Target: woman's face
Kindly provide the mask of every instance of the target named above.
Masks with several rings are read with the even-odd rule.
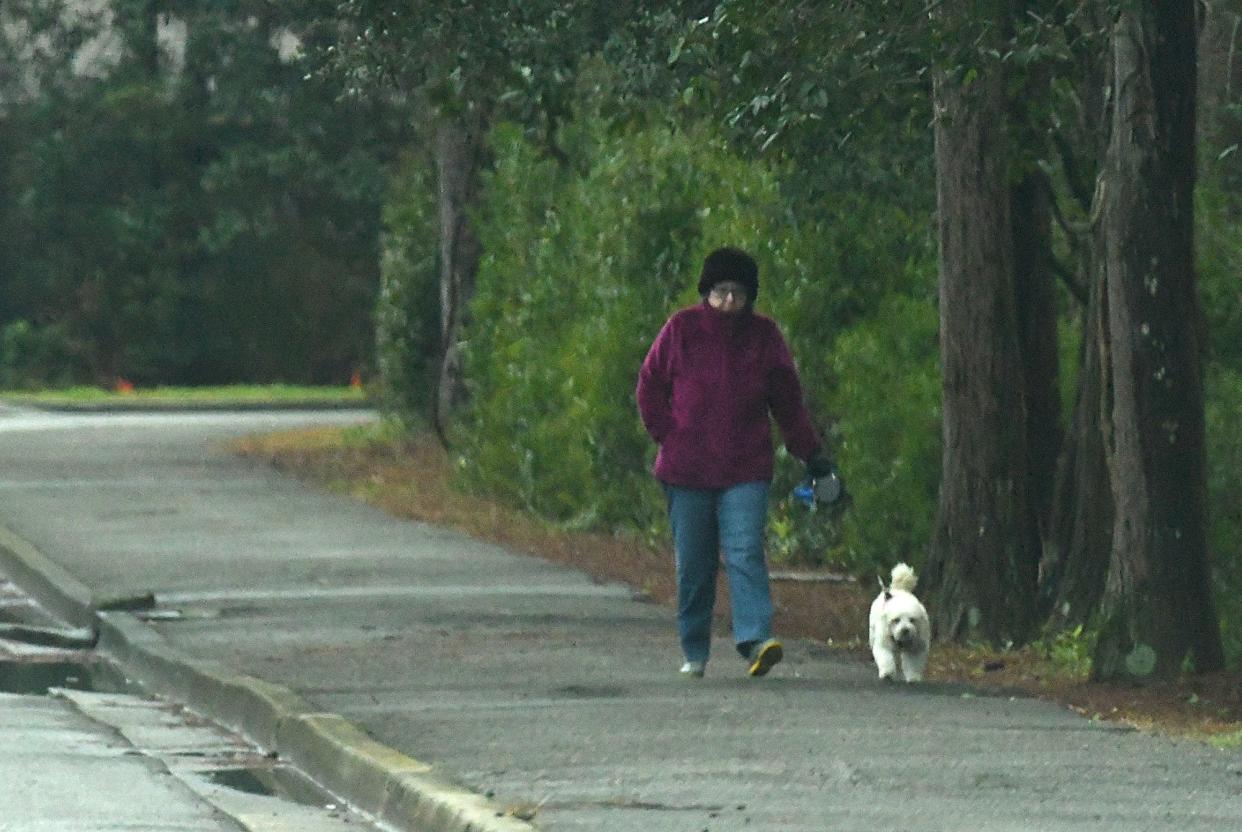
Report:
[[[715,284],[708,293],[708,301],[711,307],[725,313],[735,313],[745,309],[749,299],[749,293],[746,286],[740,283],[732,281],[726,281]]]

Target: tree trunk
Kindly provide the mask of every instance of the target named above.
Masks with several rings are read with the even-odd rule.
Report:
[[[160,78],[160,69],[159,20],[164,0],[137,0],[121,13],[132,14],[133,18],[129,23],[130,34],[128,46],[131,50],[142,77],[153,82]]]
[[[1226,120],[1222,118],[1242,87],[1242,16],[1237,9],[1238,3],[1212,2],[1203,5],[1203,25],[1199,40],[1198,75],[1198,90],[1200,139],[1215,143],[1217,134]]]
[[[1040,578],[1053,626],[1065,628],[1089,624],[1096,611],[1103,589],[1111,551],[1113,512],[1113,498],[1109,481],[1102,422],[1104,387],[1101,359],[1106,331],[1106,304],[1103,298],[1103,283],[1096,274],[1090,281],[1090,293],[1084,313],[1078,386],[1068,436],[1058,464],[1056,495]]]
[[[1056,305],[1051,278],[1051,216],[1047,178],[1036,170],[1026,175],[1010,192],[1014,268],[1015,309],[1018,319],[1019,342],[1027,407],[1027,448],[1028,494],[1035,520],[1043,538],[1050,527],[1050,515],[1056,477],[1056,463],[1063,438],[1059,381],[1059,355],[1056,326]]]
[[[1193,187],[1195,172],[1195,84],[1196,36],[1193,0],[1165,0],[1124,5],[1113,33],[1111,138],[1104,171],[1105,191],[1102,221],[1112,392],[1110,474],[1116,501],[1112,551],[1100,618],[1101,628],[1092,672],[1099,678],[1174,676],[1189,657],[1198,671],[1217,669],[1224,664],[1219,629],[1210,589],[1205,527],[1206,473],[1198,304],[1193,258]]]
[[[943,469],[936,530],[928,563],[928,583],[936,596],[932,605],[937,636],[954,640],[983,639],[996,644],[1025,641],[1034,622],[1038,534],[1028,495],[1027,407],[1015,291],[1013,232],[1004,127],[1005,107],[1004,78],[996,65],[965,83],[939,73],[935,86],[935,132],[940,254],[940,343],[943,379]]]
[[[441,352],[436,395],[433,405],[435,426],[442,440],[446,442],[456,413],[467,398],[461,351],[461,339],[474,289],[477,269],[481,251],[469,214],[477,193],[478,165],[478,148],[476,139],[461,121],[448,120],[442,123],[437,131],[435,149],[439,183]]]
[[[1097,176],[1108,147],[1108,123],[1103,107],[1107,96],[1107,56],[1084,55],[1080,60],[1074,97],[1078,102],[1076,115],[1058,137],[1062,167],[1076,208],[1091,219],[1082,227],[1065,226],[1077,273],[1081,278],[1081,341],[1079,349],[1077,382],[1070,422],[1057,464],[1056,483],[1040,574],[1041,616],[1049,618],[1054,629],[1090,625],[1099,605],[1111,551],[1113,500],[1105,455],[1103,411],[1106,391],[1102,355],[1107,354],[1106,304],[1100,255],[1103,245],[1098,219],[1101,199]],[[1078,24],[1093,30],[1105,24],[1094,20]]]
[[[1014,272],[1014,292],[1027,412],[1026,432],[1028,485],[1027,493],[1042,545],[1048,531],[1056,477],[1056,464],[1063,438],[1056,298],[1053,282],[1051,181],[1038,164],[1046,144],[1046,115],[1040,103],[1048,100],[1051,92],[1051,70],[1046,62],[1036,60],[1020,70],[1018,88],[1008,81],[1005,105],[1006,133],[1012,167],[1023,174],[1010,188],[1010,217]],[[1006,39],[1016,38],[1011,14],[1002,30]]]

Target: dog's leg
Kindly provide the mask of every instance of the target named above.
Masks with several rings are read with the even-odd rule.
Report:
[[[890,681],[896,678],[897,670],[897,659],[895,653],[880,641],[876,641],[872,646],[873,655],[878,671],[879,678],[886,681]]]
[[[928,651],[925,649],[915,653],[903,652],[901,658],[902,669],[906,682],[919,682],[923,681],[924,672],[928,661]]]

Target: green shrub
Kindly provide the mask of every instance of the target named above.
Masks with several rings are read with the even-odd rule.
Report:
[[[841,541],[833,558],[855,574],[885,573],[901,559],[918,566],[930,537],[936,511],[941,459],[941,387],[937,343],[938,317],[936,307],[922,300],[893,295],[882,302],[874,316],[841,337],[830,359],[839,382],[833,394],[833,409],[839,413],[839,462],[856,503],[843,517]]]
[[[1235,667],[1242,663],[1242,596],[1242,432],[1239,428],[1239,415],[1242,411],[1242,372],[1215,366],[1208,369],[1206,389],[1206,413],[1209,517],[1208,528],[1209,549],[1213,559],[1213,583],[1228,664]]]
[[[935,370],[934,262],[924,223],[864,201],[839,200],[833,222],[798,223],[779,185],[785,171],[736,157],[705,130],[655,127],[612,133],[599,121],[584,119],[569,125],[562,141],[572,165],[550,160],[515,128],[500,126],[491,136],[495,167],[486,180],[479,230],[484,248],[466,349],[472,401],[462,468],[468,482],[563,524],[580,527],[663,529],[664,501],[649,472],[655,449],[641,427],[632,396],[639,366],[658,330],[672,310],[697,301],[695,279],[703,257],[717,245],[738,245],[754,254],[762,272],[758,308],[780,321],[801,369],[809,402],[825,432],[841,435],[841,465],[857,471],[850,485],[861,489],[858,519],[868,529],[847,531],[844,547],[830,525],[803,521],[785,499],[803,466],[780,451],[774,493],[773,559],[860,565],[873,552],[905,551],[930,524],[938,459],[938,377]],[[910,501],[899,523],[895,506]],[[905,406],[891,407],[896,396],[905,396]],[[873,518],[869,506],[888,509]]]
[[[1217,188],[1204,185],[1196,190],[1196,263],[1207,326],[1209,352],[1213,359],[1227,366],[1242,370],[1242,294],[1238,287],[1238,272],[1242,257],[1242,224],[1239,219],[1237,206],[1230,204],[1236,200]]]
[[[754,249],[772,235],[780,202],[774,178],[759,166],[737,161],[706,135],[660,127],[612,136],[599,123],[585,123],[568,132],[567,145],[577,165],[569,169],[543,157],[515,128],[498,128],[492,140],[497,163],[486,184],[486,208],[479,227],[485,253],[478,277],[473,315],[478,324],[469,335],[467,353],[473,387],[468,469],[475,484],[501,493],[547,517],[575,526],[660,526],[664,512],[648,470],[653,449],[638,419],[632,394],[641,360],[669,312],[696,299],[693,276],[707,251],[726,242]]]
[[[1055,670],[1065,673],[1078,680],[1085,680],[1089,677],[1092,659],[1097,641],[1097,634],[1079,625],[1073,628],[1049,633],[1035,643],[1035,647],[1053,666]]]
[[[405,158],[389,184],[388,198],[382,210],[383,230],[381,245],[380,284],[376,307],[376,360],[379,377],[377,400],[385,414],[409,425],[426,417],[434,382],[439,345],[440,311],[438,289],[438,225],[433,172],[427,158],[413,153]]]
[[[1237,197],[1210,180],[1196,189],[1196,241],[1200,291],[1206,320],[1208,362],[1205,381],[1205,405],[1208,478],[1208,541],[1213,563],[1213,582],[1227,661],[1231,667],[1242,665],[1242,461],[1242,428],[1238,414],[1242,413],[1242,294],[1238,288],[1238,270],[1242,257],[1242,234]]]
[[[67,386],[86,375],[73,340],[65,326],[57,324],[36,326],[25,320],[19,319],[9,323],[0,330],[0,387],[7,389],[23,389]]]
[[[929,217],[914,218],[898,207],[856,195],[840,194],[831,207],[816,209],[823,220],[807,225],[787,245],[784,262],[774,263],[765,282],[770,312],[781,322],[798,363],[808,404],[856,500],[853,508],[839,518],[819,513],[812,517],[789,494],[804,472],[799,462],[778,450],[769,542],[774,562],[830,566],[860,575],[887,571],[896,555],[916,562],[926,544],[934,512],[939,465],[939,378],[936,361],[936,250]],[[883,493],[895,485],[898,493]]]

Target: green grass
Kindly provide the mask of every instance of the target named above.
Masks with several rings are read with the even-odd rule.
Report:
[[[317,403],[366,405],[368,401],[364,390],[347,386],[325,387],[276,384],[272,385],[245,385],[210,387],[171,387],[137,388],[129,392],[120,392],[85,386],[43,391],[0,391],[0,398],[11,403],[51,407],[93,407],[190,406],[195,405],[214,406],[274,404],[288,406]]]
[[[1208,741],[1214,746],[1223,750],[1232,750],[1242,747],[1242,731],[1236,731],[1234,732],[1217,735],[1210,737]]]

